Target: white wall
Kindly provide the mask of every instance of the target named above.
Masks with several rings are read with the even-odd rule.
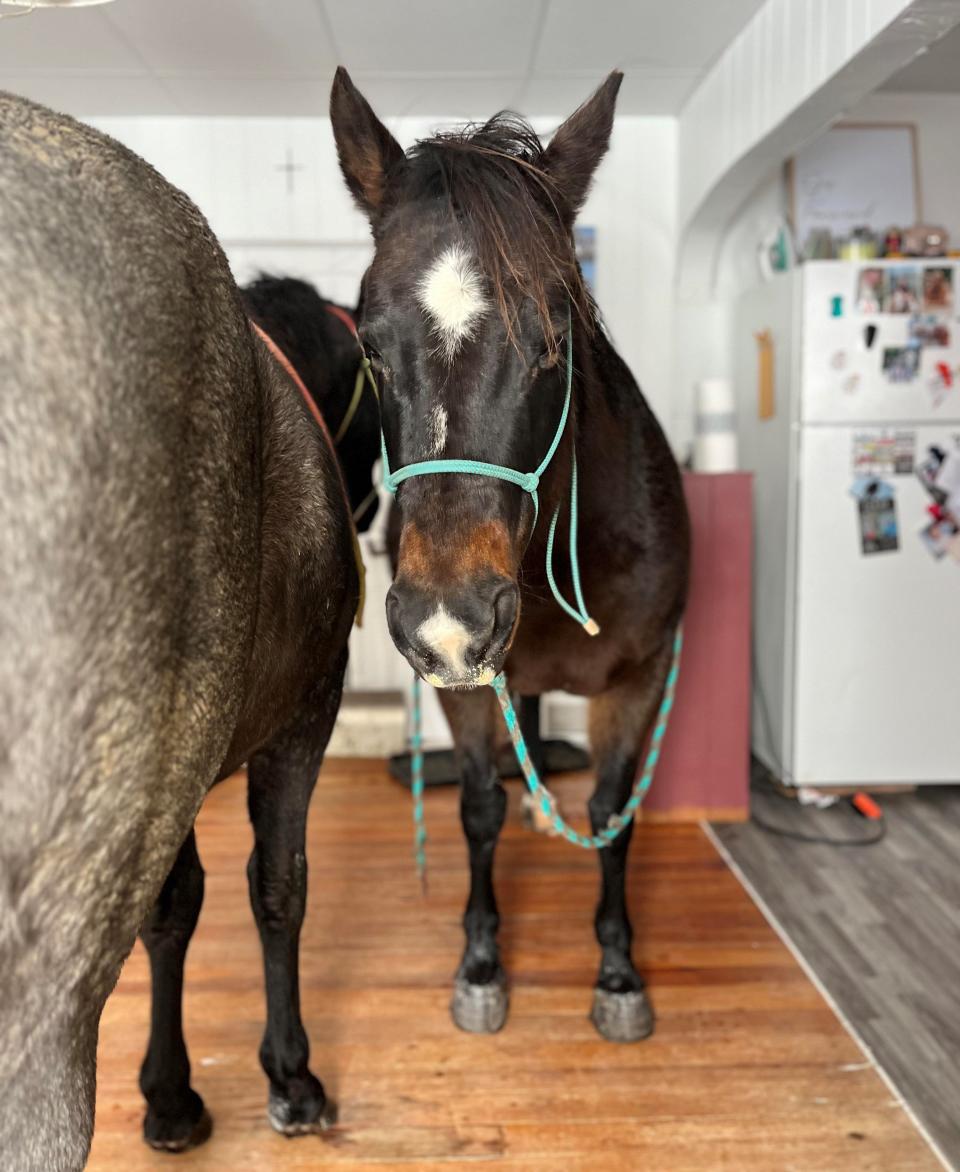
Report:
[[[960,93],[944,94],[927,93],[915,94],[881,92],[872,95],[848,111],[845,120],[861,122],[910,122],[916,124],[922,215],[925,221],[946,227],[950,234],[951,247],[960,247]]]
[[[868,88],[878,84],[909,59],[915,49],[950,27],[957,17],[944,10],[950,6],[915,0],[768,0],[730,43],[688,99],[679,119],[680,221],[684,227],[737,162],[777,131],[789,116],[806,104],[830,79],[874,41],[878,51],[878,74]],[[890,49],[884,45],[885,35],[901,16]]]
[[[325,294],[352,304],[371,251],[366,220],[352,207],[337,166],[331,128],[327,119],[164,118],[93,118],[94,123],[133,148],[194,199],[221,240],[241,281],[261,267],[313,278]],[[668,117],[627,117],[617,120],[610,152],[601,167],[581,220],[598,228],[597,297],[609,328],[661,419],[669,428],[673,389],[671,345],[676,207],[676,122]],[[388,123],[404,147],[444,122],[442,118],[397,118]],[[291,193],[283,167],[289,154],[297,167]],[[536,128],[547,133],[557,122],[540,119]]]

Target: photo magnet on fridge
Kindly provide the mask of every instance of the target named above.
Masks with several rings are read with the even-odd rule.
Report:
[[[875,478],[886,475],[909,475],[914,471],[916,442],[916,433],[910,429],[893,431],[883,430],[867,432],[856,432],[853,437],[852,467],[855,477]]]
[[[887,270],[879,267],[868,267],[860,270],[858,277],[856,299],[857,310],[861,313],[879,313],[888,296]]]
[[[956,548],[960,534],[956,525],[949,516],[941,516],[933,519],[921,530],[919,535],[923,543],[934,558],[940,561],[948,552],[955,561],[957,557]]]
[[[864,555],[895,551],[899,550],[899,533],[894,489],[883,482],[874,482],[858,502],[861,549]]]
[[[938,505],[943,506],[946,502],[949,492],[937,484],[940,469],[947,456],[947,451],[940,447],[930,445],[927,450],[927,456],[917,465],[916,475],[933,500]]]
[[[884,373],[890,382],[899,383],[911,382],[916,378],[920,367],[920,347],[914,344],[902,347],[884,347],[882,363]]]
[[[921,308],[920,271],[917,266],[899,266],[888,269],[888,281],[882,305],[883,312],[891,314],[917,313]]]
[[[949,267],[930,267],[923,270],[923,302],[925,310],[946,311],[952,310],[953,305],[953,270]]]
[[[910,346],[931,347],[947,347],[950,343],[950,329],[946,321],[934,314],[912,315],[909,322],[909,342]]]

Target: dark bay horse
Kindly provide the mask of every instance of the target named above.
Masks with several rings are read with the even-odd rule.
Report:
[[[379,454],[379,415],[377,405],[366,383],[361,381],[359,398],[353,403],[360,357],[354,325],[355,312],[324,298],[310,282],[298,278],[263,273],[240,289],[250,317],[266,330],[295,368],[324,417],[331,434],[335,437],[337,454],[358,531],[366,532],[377,514],[378,498],[373,482],[373,466]]]
[[[590,735],[599,778],[588,811],[596,835],[627,800],[664,687],[687,590],[689,533],[680,475],[665,438],[629,371],[601,328],[575,259],[571,228],[610,137],[620,74],[616,73],[561,126],[545,148],[528,125],[511,115],[419,142],[406,155],[341,68],[334,81],[330,112],[346,184],[370,219],[377,251],[363,282],[361,334],[379,381],[385,444],[392,470],[439,458],[480,461],[525,473],[539,468],[556,434],[561,442],[539,481],[539,518],[528,490],[490,476],[449,472],[411,477],[399,485],[394,536],[395,579],[386,604],[391,636],[417,672],[437,686],[455,739],[462,781],[462,819],[469,849],[471,888],[464,918],[466,946],[456,979],[452,1010],[457,1025],[476,1032],[500,1029],[507,1012],[506,978],[499,958],[492,866],[506,801],[493,764],[498,712],[489,682],[503,666],[512,689],[530,697],[558,688],[590,698]],[[595,927],[602,954],[591,1016],[602,1035],[618,1042],[640,1039],[652,1030],[652,1014],[631,955],[632,932],[624,897],[629,828],[599,855],[602,883]],[[566,518],[575,450],[579,473],[579,558],[584,596],[600,631],[595,637],[572,622],[551,597],[546,571],[549,518],[563,501],[553,560],[558,588],[569,599],[573,587]],[[570,419],[560,429],[572,342]]]
[[[103,1004],[141,925],[150,955],[155,1013],[177,1027],[154,1034],[143,1072],[147,1138],[161,1146],[185,1147],[208,1130],[202,1103],[192,1091],[178,1018],[183,956],[202,899],[203,877],[191,826],[209,787],[247,760],[255,845],[248,873],[268,978],[268,1023],[261,1055],[270,1083],[270,1121],[288,1134],[321,1127],[331,1114],[323,1089],[310,1070],[297,996],[297,944],[305,897],[304,825],[309,797],[336,714],[358,589],[348,509],[335,458],[295,386],[252,327],[222,251],[196,208],[133,153],[90,128],[14,96],[0,95],[0,990],[0,1166],[19,1172],[76,1172],[85,1163],[93,1121],[97,1032]]]

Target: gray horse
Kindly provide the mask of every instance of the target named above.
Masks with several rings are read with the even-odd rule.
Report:
[[[169,998],[203,891],[191,826],[210,785],[248,759],[256,843],[249,876],[270,982],[269,1029],[261,1055],[270,1080],[270,1122],[289,1134],[318,1129],[329,1121],[332,1108],[311,1071],[297,1000],[297,942],[305,895],[304,823],[309,796],[337,710],[358,586],[349,521],[335,460],[291,381],[251,329],[223,253],[196,208],[137,157],[100,133],[16,97],[0,95],[0,1165],[16,1172],[76,1170],[85,1163],[93,1124],[97,1031],[102,1008],[141,924],[149,925],[155,992]],[[174,1070],[171,1085],[148,1088],[148,1139],[174,1149],[203,1138],[210,1124],[189,1085],[185,1052],[157,1056],[157,1070]]]

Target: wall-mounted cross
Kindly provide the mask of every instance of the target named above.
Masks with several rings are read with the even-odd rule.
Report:
[[[306,169],[304,165],[295,164],[293,151],[289,148],[286,152],[286,160],[284,164],[275,165],[274,169],[285,172],[287,184],[287,191],[289,195],[293,195],[295,188],[295,172]]]

